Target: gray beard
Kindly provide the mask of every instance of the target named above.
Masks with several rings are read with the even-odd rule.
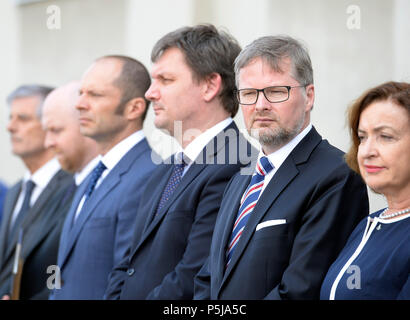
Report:
[[[299,134],[301,130],[305,120],[305,116],[303,116],[295,126],[289,130],[282,127],[277,128],[273,129],[267,128],[261,128],[264,130],[258,129],[251,129],[250,135],[254,138],[258,140],[260,144],[264,147],[264,146],[277,149],[277,148],[282,146],[286,144]]]

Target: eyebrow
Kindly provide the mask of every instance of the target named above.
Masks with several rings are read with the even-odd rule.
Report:
[[[383,130],[384,129],[389,129],[395,132],[396,134],[397,132],[397,130],[396,130],[392,127],[388,125],[381,125],[379,126],[378,126],[372,129],[372,131],[379,132]],[[363,133],[367,131],[360,129],[358,126],[358,132],[363,132]]]

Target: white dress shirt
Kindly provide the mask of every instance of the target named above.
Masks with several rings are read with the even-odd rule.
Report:
[[[97,163],[101,160],[107,169],[103,172],[96,184],[93,193],[97,189],[104,179],[125,155],[129,151],[138,143],[142,140],[145,136],[142,130],[140,130],[130,135],[124,139],[116,145],[103,156],[97,157]],[[84,204],[86,197],[84,194],[77,208],[75,219],[76,220]]]
[[[310,123],[306,128],[288,143],[282,147],[278,150],[268,155],[265,155],[261,147],[258,157],[258,161],[262,156],[266,156],[274,167],[265,177],[263,186],[261,190],[260,197],[264,190],[280,167],[289,155],[293,150],[305,136],[309,133],[312,128],[312,126]]]
[[[233,118],[229,117],[228,118],[218,123],[205,131],[198,136],[192,141],[188,144],[186,148],[178,152],[177,153],[176,157],[181,157],[181,153],[184,152],[184,160],[189,160],[187,165],[184,170],[183,175],[187,172],[192,163],[199,155],[205,147],[212,139],[233,122]]]
[[[22,183],[22,188],[12,214],[10,225],[10,227],[13,225],[22,206],[24,199],[26,191],[26,181],[31,180],[36,184],[32,192],[30,200],[30,207],[32,207],[48,184],[61,167],[57,159],[53,158],[32,174],[28,170],[24,175]]]
[[[93,159],[80,171],[75,173],[74,176],[75,183],[77,187],[82,183],[91,172],[97,165],[101,158],[101,155],[99,155]]]

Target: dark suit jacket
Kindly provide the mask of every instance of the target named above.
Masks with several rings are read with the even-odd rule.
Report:
[[[125,254],[131,240],[132,226],[137,214],[137,208],[141,198],[142,190],[148,178],[156,167],[151,159],[152,151],[145,138],[128,151],[124,156],[109,173],[83,206],[82,210],[74,224],[72,224],[75,212],[88,184],[90,177],[85,180],[82,186],[78,188],[73,200],[72,205],[64,223],[58,255],[58,263],[61,273],[61,288],[52,292],[50,299],[102,299],[107,286],[107,281],[109,273]]]
[[[110,284],[105,298],[112,299],[192,299],[193,293],[193,278],[207,257],[215,221],[224,189],[229,180],[240,168],[242,163],[246,164],[250,162],[246,157],[247,150],[251,154],[251,146],[238,131],[237,126],[233,123],[212,140],[188,170],[170,198],[155,217],[155,212],[163,191],[173,170],[173,166],[168,164],[161,165],[155,172],[148,183],[143,196],[144,201],[140,203],[132,246],[126,258],[113,271],[110,277]],[[245,147],[243,158],[239,159],[239,150],[237,146],[239,142]],[[223,135],[229,132],[231,137],[229,142],[224,139]],[[231,161],[229,165],[229,152]]]
[[[60,169],[50,181],[21,223],[23,231],[22,247],[21,256],[24,261],[20,292],[20,299],[47,299],[48,295],[48,290],[45,285],[49,276],[46,271],[49,265],[55,265],[57,261],[57,251],[61,228],[61,222],[67,212],[67,204],[65,210],[62,201],[65,193],[72,180],[72,176]],[[17,232],[10,245],[6,248],[7,232],[11,217],[20,192],[22,182],[20,181],[10,189],[7,195],[4,209],[4,219],[0,231],[0,295],[6,294],[10,294],[12,278],[12,269],[14,260],[15,248],[17,242],[18,234]]]
[[[228,268],[225,270],[227,245],[238,210],[240,200],[250,181],[250,176],[236,175],[231,181],[225,192],[215,228],[209,257],[195,279],[195,299],[318,299],[322,281],[329,267],[343,247],[354,226],[368,213],[368,203],[367,190],[360,177],[349,169],[344,161],[342,152],[329,144],[313,128],[295,148],[283,163],[265,189],[253,210],[235,250]],[[271,220],[272,225],[256,230],[259,224]],[[285,219],[286,223],[276,224],[279,219]]]
[[[4,184],[0,182],[0,225],[2,220],[2,215],[3,211],[4,203],[5,196],[7,192],[7,188]]]

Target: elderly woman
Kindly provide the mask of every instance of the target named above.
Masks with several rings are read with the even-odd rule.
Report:
[[[349,111],[349,125],[352,138],[352,146],[346,157],[349,166],[361,175],[368,186],[376,192],[384,195],[389,207],[372,214],[359,223],[351,235],[346,245],[327,273],[321,288],[321,299],[410,299],[410,123],[410,83],[388,82],[369,90],[352,105]]]

